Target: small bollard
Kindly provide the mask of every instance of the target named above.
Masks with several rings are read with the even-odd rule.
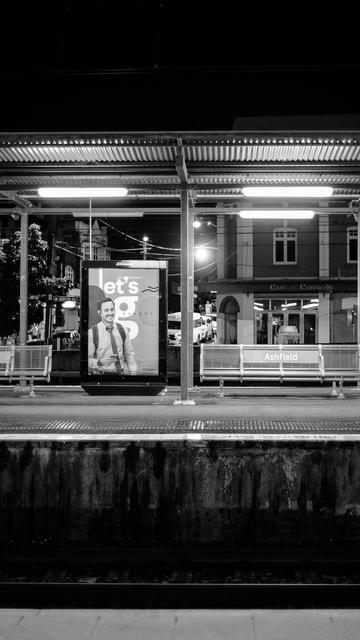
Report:
[[[220,376],[219,381],[219,386],[218,397],[223,398],[224,396],[224,382],[222,376]]]
[[[338,397],[338,394],[336,384],[336,380],[332,381],[332,386],[331,397]]]
[[[345,397],[343,391],[343,378],[340,378],[339,383],[339,388],[338,399],[344,399]]]
[[[34,379],[32,376],[30,379],[30,389],[29,396],[32,397],[37,397],[35,396],[34,387]]]

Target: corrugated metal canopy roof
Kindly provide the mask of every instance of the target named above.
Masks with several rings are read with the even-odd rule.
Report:
[[[45,133],[0,134],[0,189],[3,198],[16,195],[38,205],[37,187],[47,185],[82,184],[128,186],[130,197],[144,198],[179,197],[181,182],[176,167],[177,155],[182,152],[187,171],[187,185],[195,199],[218,200],[241,197],[241,188],[245,185],[285,184],[290,185],[332,185],[335,189],[335,197],[344,199],[358,197],[360,193],[360,131],[272,132],[266,134],[257,132],[219,132],[121,133],[71,133],[67,134]]]

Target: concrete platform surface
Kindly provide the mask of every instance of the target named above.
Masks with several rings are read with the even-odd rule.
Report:
[[[195,404],[179,404],[180,387],[169,387],[166,392],[153,396],[90,396],[79,386],[37,386],[35,398],[17,387],[2,385],[0,389],[0,440],[97,439],[154,439],[154,434],[160,439],[229,439],[260,440],[264,439],[289,440],[360,440],[360,387],[346,386],[344,399],[331,395],[331,387],[327,386],[231,386],[224,388],[224,397],[219,397],[217,387],[195,387],[189,394]]]
[[[0,640],[85,640],[139,640],[143,638],[158,640],[234,640],[358,640],[360,625],[360,611],[351,609],[341,610],[173,610],[67,610],[0,609]]]
[[[331,386],[305,387],[288,387],[281,385],[275,387],[225,387],[225,397],[218,397],[218,387],[206,387],[196,388],[190,392],[190,397],[195,401],[195,405],[173,404],[180,399],[180,387],[169,387],[166,393],[153,396],[90,396],[80,387],[60,387],[44,386],[35,388],[36,396],[30,397],[8,386],[0,386],[0,418],[24,416],[37,419],[53,417],[62,418],[71,418],[75,416],[85,418],[113,420],[134,420],[138,419],[157,420],[182,419],[193,420],[198,419],[304,420],[360,420],[360,389],[356,387],[345,387],[345,399],[330,396]]]

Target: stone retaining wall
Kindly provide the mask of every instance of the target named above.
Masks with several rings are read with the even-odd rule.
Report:
[[[71,544],[78,541],[89,544],[144,545],[218,544],[231,546],[281,544],[293,546],[304,545],[360,544],[360,445],[356,443],[301,443],[277,442],[250,443],[229,441],[187,442],[32,442],[0,442],[0,544]]]

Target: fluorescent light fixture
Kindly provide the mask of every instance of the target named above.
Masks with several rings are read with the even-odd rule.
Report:
[[[246,187],[242,188],[242,192],[245,197],[281,198],[319,198],[330,197],[333,192],[333,187],[304,187],[296,186],[292,187],[288,186],[270,186],[268,187]]]
[[[319,298],[315,298],[317,299],[311,299],[310,302],[313,303],[318,303],[319,302]]]
[[[112,188],[114,187],[40,187],[38,191],[39,196],[43,198],[117,198],[126,196],[128,191],[126,188],[120,187]]]
[[[254,304],[254,310],[259,311],[263,311],[263,307],[260,307]]]
[[[295,302],[291,303],[285,303],[281,305],[283,308],[287,308],[297,306],[297,303]]]
[[[315,303],[311,303],[304,305],[303,304],[303,309],[311,309],[319,307],[318,302]]]
[[[252,209],[248,210],[239,210],[239,216],[244,219],[312,219],[315,214],[313,210],[288,210],[284,209],[276,210],[269,209],[261,210]]]
[[[105,218],[122,218],[129,217],[127,218],[143,217],[144,213],[143,212],[127,210],[117,209],[119,210],[103,210],[99,208],[92,208],[92,214],[94,217]],[[89,209],[68,209],[58,208],[60,209],[55,209],[55,213],[57,210],[59,213],[64,212],[72,214],[74,218],[80,218],[89,217]],[[45,209],[46,213],[50,210]],[[42,213],[45,210],[41,209]]]

